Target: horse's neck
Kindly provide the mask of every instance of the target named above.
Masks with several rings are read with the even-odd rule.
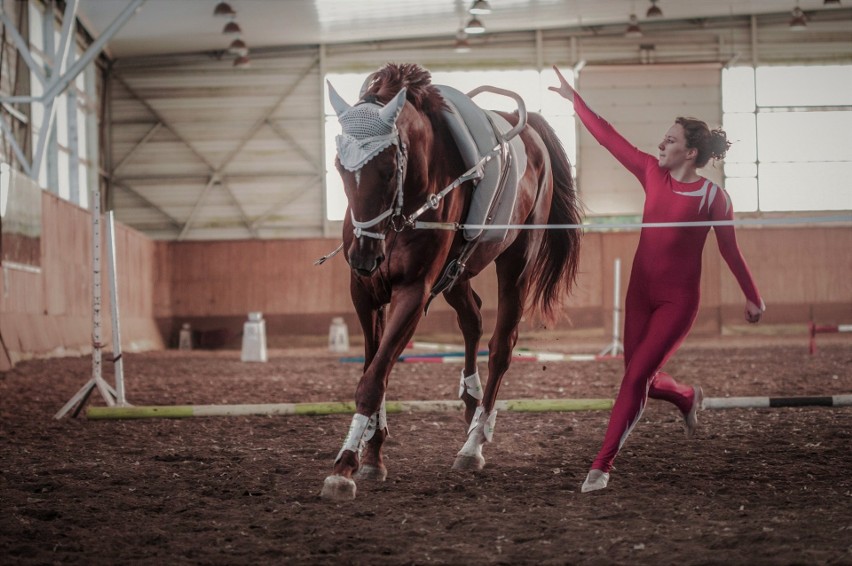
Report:
[[[451,184],[465,172],[464,163],[448,128],[434,128],[430,121],[429,126],[432,136],[423,136],[431,139],[429,144],[420,136],[416,146],[409,148],[409,167],[413,166],[418,172],[419,179],[406,185],[406,198],[417,199],[424,202],[432,195],[439,193]],[[467,192],[462,188],[457,188],[449,192],[445,199],[447,203],[465,198]],[[450,209],[446,204],[443,209]]]

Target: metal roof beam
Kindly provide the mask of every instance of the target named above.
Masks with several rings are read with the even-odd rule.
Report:
[[[163,215],[175,228],[182,229],[183,224],[157,205],[151,201],[138,191],[126,184],[118,181],[113,181],[114,185],[125,190],[141,200],[149,207],[152,208]]]
[[[135,152],[143,147],[156,133],[163,125],[163,121],[158,121],[143,137],[124,157],[112,170],[110,174],[112,176],[132,157]]]
[[[234,158],[268,121],[272,115],[295,90],[298,86],[313,70],[319,64],[319,58],[314,58],[310,65],[304,69],[297,79],[293,83],[276,101],[253,126],[233,150],[225,158],[217,169],[217,173],[223,171]]]
[[[315,173],[320,173],[320,168],[315,161],[313,156],[312,156],[291,136],[287,130],[279,127],[278,124],[269,119],[267,119],[266,123],[272,131],[285,141],[289,143],[309,165],[311,165]]]
[[[227,181],[223,177],[221,184],[226,193],[230,196],[233,202],[240,214],[240,218],[252,237],[257,238],[257,231],[253,224],[251,223],[242,206],[236,198]]]
[[[214,172],[210,177],[198,199],[194,205],[189,215],[183,225],[177,239],[179,241],[183,240],[186,234],[189,230],[194,219],[198,211],[213,185],[220,181],[219,177]]]
[[[264,213],[254,220],[251,225],[254,230],[261,227],[264,222],[278,210],[282,207],[293,202],[304,193],[304,189],[308,188],[314,184],[322,180],[320,175],[309,180],[302,188],[289,191],[287,195],[267,209]]]

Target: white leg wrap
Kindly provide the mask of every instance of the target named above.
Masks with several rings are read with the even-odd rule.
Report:
[[[383,400],[379,410],[370,417],[362,439],[363,443],[369,441],[374,435],[377,430],[381,430],[387,428],[386,406],[383,398]]]
[[[483,436],[486,442],[491,442],[493,437],[494,430],[496,423],[497,410],[494,409],[486,415],[482,406],[477,408],[468,431],[469,436],[472,431],[478,427],[481,428]]]
[[[461,372],[461,377],[459,389],[459,398],[461,398],[466,391],[471,397],[480,400],[483,398],[483,391],[478,370],[470,376],[464,376],[464,369]]]
[[[343,445],[334,462],[339,461],[344,451],[349,450],[359,454],[362,439],[370,419],[364,415],[356,413],[353,417],[350,427]]]
[[[462,469],[481,469],[485,462],[481,452],[484,444],[492,440],[497,411],[493,410],[486,414],[481,406],[477,408],[468,432],[468,436],[465,443],[457,455],[456,465],[462,460]]]

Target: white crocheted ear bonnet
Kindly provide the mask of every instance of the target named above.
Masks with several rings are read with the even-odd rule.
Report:
[[[399,143],[399,139],[396,121],[405,103],[406,90],[402,89],[387,105],[383,106],[370,102],[361,102],[353,106],[348,106],[329,83],[329,98],[338,116],[343,133],[335,138],[339,158],[342,166],[349,171],[357,171],[382,151],[391,145]]]
[[[379,112],[383,107],[372,103],[360,103],[338,116],[343,132],[335,138],[339,158],[342,165],[349,171],[355,171],[361,168],[370,160],[392,144],[397,142],[398,137],[395,123],[388,124],[381,119]]]

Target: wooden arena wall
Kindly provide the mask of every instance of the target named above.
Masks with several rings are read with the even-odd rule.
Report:
[[[41,263],[39,272],[22,271],[4,265],[0,310],[0,372],[8,369],[19,361],[35,357],[79,355],[92,352],[92,230],[91,213],[45,191],[42,195]],[[122,344],[126,350],[145,350],[162,348],[164,344],[155,321],[169,313],[154,311],[155,287],[159,273],[168,273],[168,269],[158,269],[157,258],[159,245],[137,231],[116,223],[116,250],[119,257],[118,285]],[[106,345],[105,357],[112,357],[111,308],[110,294],[107,277],[106,249],[104,245],[102,297],[102,340]],[[107,232],[103,223],[101,232]]]
[[[348,266],[340,255],[321,266],[313,265],[314,260],[334,249],[340,241],[328,239],[286,240],[169,243],[167,252],[171,281],[169,305],[161,305],[160,312],[171,312],[171,328],[167,340],[175,342],[179,326],[185,322],[214,342],[234,342],[249,311],[263,311],[269,336],[327,333],[331,316],[343,316],[356,336],[357,322],[350,302]],[[702,306],[693,332],[705,335],[767,331],[805,333],[807,322],[842,323],[852,321],[852,231],[847,227],[764,227],[738,230],[739,243],[769,307],[761,326],[746,325],[743,318],[744,299],[736,281],[721,258],[712,231],[703,257]],[[613,296],[613,262],[621,257],[621,293],[625,294],[632,260],[638,240],[638,231],[585,234],[579,276],[574,293],[566,303],[565,319],[552,328],[606,338],[611,335]],[[437,298],[417,330],[421,333],[456,333],[455,315],[443,299]],[[493,266],[476,280],[474,287],[483,299],[483,316],[488,335],[495,316],[497,288]],[[539,320],[525,319],[521,329],[526,331],[543,329]]]
[[[349,269],[340,255],[317,267],[312,262],[337,247],[337,239],[208,241],[178,242],[155,241],[118,223],[116,237],[122,340],[125,351],[163,348],[176,343],[180,325],[190,323],[199,346],[239,346],[240,333],[248,312],[263,312],[271,345],[287,344],[288,336],[327,334],[331,317],[344,316],[354,338],[359,332],[349,297]],[[766,331],[804,334],[809,321],[825,324],[849,324],[852,320],[852,228],[840,227],[771,227],[739,229],[739,243],[769,307],[761,326],[746,326],[742,317],[744,301],[737,284],[720,257],[712,233],[705,249],[702,286],[702,307],[693,332],[705,335]],[[0,372],[27,358],[90,353],[92,348],[91,263],[91,213],[44,192],[40,272],[34,273],[4,267],[0,302]],[[608,339],[611,333],[614,259],[621,257],[622,296],[626,289],[638,232],[587,233],[584,238],[579,279],[565,309],[566,318],[552,329]],[[457,334],[454,314],[445,302],[438,297],[417,331],[426,334]],[[483,301],[483,317],[488,335],[495,316],[497,286],[493,265],[474,284]],[[107,357],[111,351],[110,299],[104,262],[102,329]],[[523,331],[541,330],[539,321],[528,319],[523,321]]]

